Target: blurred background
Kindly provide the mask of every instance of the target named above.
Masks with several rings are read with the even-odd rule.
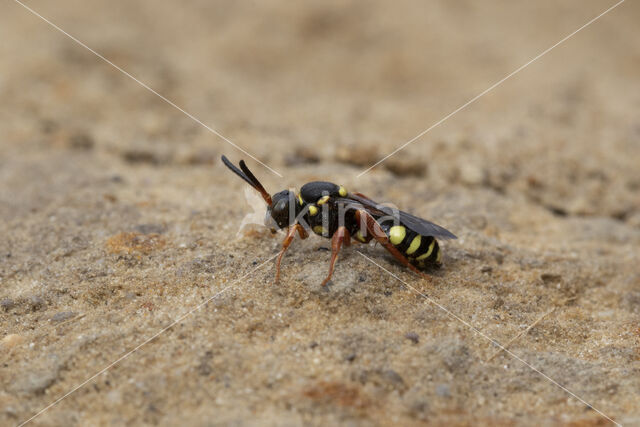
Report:
[[[44,16],[281,173],[317,162],[346,164],[345,169],[357,174],[603,11],[610,4],[602,1],[570,2],[410,2],[330,2],[302,4],[192,1],[182,4],[147,2],[66,2],[62,5],[36,1],[30,4]],[[462,183],[520,192],[560,213],[609,216],[639,224],[637,208],[638,192],[639,126],[634,116],[637,110],[638,34],[632,23],[638,5],[632,2],[586,29],[439,126],[380,167],[397,175],[427,177],[430,185]],[[84,150],[99,161],[170,165],[215,164],[221,152],[235,158],[246,156],[14,3],[4,9],[2,30],[2,157],[27,162],[39,153],[68,156],[66,150]],[[4,185],[2,214],[17,215],[21,210],[8,209],[5,203],[25,192],[9,195]],[[10,174],[5,179],[45,183],[55,180]],[[69,168],[82,167],[72,158],[66,158]],[[31,168],[16,167],[22,174],[38,173]],[[291,179],[272,185],[296,185]]]
[[[622,367],[638,365],[637,325],[640,279],[636,264],[640,243],[640,43],[638,2],[625,2],[366,174],[358,174],[610,7],[614,1],[398,1],[248,2],[191,0],[187,2],[31,0],[26,5],[281,174],[280,178],[13,1],[3,3],[0,19],[0,267],[3,335],[16,333],[42,353],[18,346],[4,358],[8,391],[0,393],[2,416],[13,423],[26,417],[153,332],[228,280],[279,250],[279,242],[259,228],[235,240],[237,228],[249,208],[243,198],[244,184],[219,163],[221,153],[236,162],[243,157],[272,193],[316,179],[332,180],[442,224],[462,238],[447,247],[447,267],[437,277],[441,301],[504,343],[551,306],[564,307],[539,335],[536,351],[555,356],[537,362],[614,414],[632,414],[638,383]],[[479,415],[492,422],[522,416],[554,422],[599,417],[568,401],[551,386],[500,385],[485,378],[477,351],[487,351],[472,334],[461,338],[455,321],[431,330],[433,319],[406,300],[390,300],[382,292],[403,293],[356,255],[348,256],[337,273],[335,302],[315,290],[327,267],[317,240],[304,242],[287,260],[291,271],[280,293],[269,290],[271,273],[225,301],[217,316],[203,313],[199,328],[182,333],[196,343],[192,355],[180,353],[181,343],[164,343],[146,374],[129,365],[120,378],[138,378],[141,386],[99,384],[105,394],[73,398],[50,422],[178,422],[181,405],[190,407],[190,421],[207,420],[214,408],[225,421],[247,420],[242,403],[249,399],[253,413],[274,420],[335,422],[351,417],[369,422],[467,421]],[[402,353],[403,333],[418,328],[423,354]],[[318,341],[324,353],[298,355],[287,363],[286,348]],[[82,323],[42,330],[59,313],[83,314]],[[606,344],[616,349],[584,359],[586,342]],[[86,344],[73,338],[92,327],[91,351],[77,357]],[[290,307],[286,329],[271,317],[279,307]],[[345,362],[352,349],[367,349],[372,359]],[[162,394],[161,389],[185,386],[182,397]],[[197,339],[202,330],[217,330],[217,336]],[[305,358],[322,361],[310,371]],[[234,390],[254,389],[252,398]],[[500,400],[500,409],[485,402]]]

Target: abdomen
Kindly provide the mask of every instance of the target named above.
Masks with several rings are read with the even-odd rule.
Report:
[[[420,235],[404,225],[394,225],[390,222],[381,224],[381,227],[387,235],[390,241],[402,254],[408,258],[409,262],[419,269],[424,269],[433,266],[441,266],[441,252],[437,240],[431,236]]]

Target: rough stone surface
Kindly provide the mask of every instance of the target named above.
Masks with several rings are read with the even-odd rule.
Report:
[[[15,307],[15,303],[12,299],[8,298],[6,298],[1,301],[0,302],[0,306],[3,310],[7,311],[13,309],[11,308]]]
[[[0,425],[18,425],[173,322],[178,323],[39,416],[36,425],[304,425],[607,425],[595,408],[629,426],[640,422],[640,120],[638,3],[627,1],[359,179],[357,174],[609,7],[601,1],[533,2],[221,2],[96,1],[28,2],[31,7],[282,174],[281,179],[12,1],[2,5],[0,29],[0,336],[18,335],[25,340],[0,353]],[[245,160],[271,193],[317,179],[331,180],[444,225],[460,237],[443,243],[445,265],[426,282],[400,266],[378,246],[353,245],[341,254],[331,286],[320,288],[328,266],[330,242],[315,237],[294,243],[284,260],[281,282],[273,286],[273,260],[283,238],[255,225],[238,232],[243,217],[254,212],[245,200],[246,184],[219,164],[219,155]],[[509,346],[512,353],[593,405],[588,407],[506,352],[499,353],[489,339],[505,344],[554,307],[554,311]],[[364,253],[410,286],[406,286],[356,252]]]
[[[10,349],[14,347],[23,343],[25,338],[21,336],[16,334],[11,334],[4,336],[0,342],[0,343],[4,349]]]
[[[53,322],[59,322],[71,319],[77,315],[78,314],[74,312],[64,311],[63,312],[59,312],[53,315],[50,320]]]

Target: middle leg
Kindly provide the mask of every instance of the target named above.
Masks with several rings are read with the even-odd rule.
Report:
[[[345,226],[340,226],[333,235],[332,240],[332,256],[331,256],[329,272],[327,276],[322,283],[323,288],[328,283],[332,276],[334,269],[335,264],[337,257],[342,245],[349,246],[351,237],[349,232]]]

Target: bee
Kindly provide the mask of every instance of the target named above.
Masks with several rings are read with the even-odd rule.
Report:
[[[424,270],[430,267],[440,267],[442,256],[437,239],[456,239],[456,236],[444,228],[431,222],[391,207],[377,203],[361,193],[347,191],[345,187],[330,182],[315,181],[304,184],[297,193],[286,190],[270,195],[241,159],[239,169],[223,155],[222,162],[233,172],[260,193],[267,205],[265,224],[274,233],[278,230],[287,229],[285,238],[282,243],[282,248],[277,258],[275,283],[279,281],[282,257],[291,244],[296,234],[302,239],[307,239],[310,231],[324,238],[331,238],[332,250],[328,274],[321,285],[325,287],[331,279],[339,252],[343,245],[348,247],[352,241],[367,244],[373,239],[384,247],[396,259],[402,264],[418,274],[428,278]]]

